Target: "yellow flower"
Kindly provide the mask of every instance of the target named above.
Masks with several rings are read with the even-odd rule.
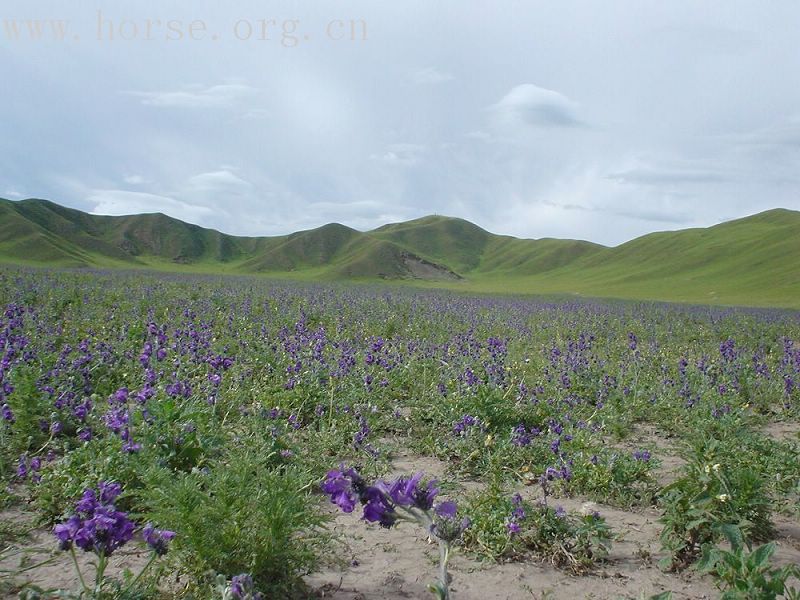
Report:
[[[492,445],[493,443],[493,436],[490,434],[486,436],[485,443],[485,447],[488,447]]]
[[[717,496],[717,500],[718,500],[723,503],[727,502],[729,500],[730,496],[727,494],[721,494]]]

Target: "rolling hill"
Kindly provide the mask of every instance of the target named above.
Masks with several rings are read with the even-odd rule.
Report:
[[[135,268],[196,272],[257,273],[305,279],[386,279],[475,291],[568,294],[710,303],[800,307],[800,212],[777,209],[707,228],[649,234],[612,248],[577,240],[543,239],[534,240],[495,235],[465,220],[434,215],[361,232],[336,223],[283,236],[265,237],[237,237],[186,223],[162,214],[100,217],[38,199],[12,201],[0,199],[0,263],[70,267]]]

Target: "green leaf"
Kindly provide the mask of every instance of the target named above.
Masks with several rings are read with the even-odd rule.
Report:
[[[767,565],[769,560],[776,550],[776,546],[774,542],[760,546],[749,556],[748,563],[755,569],[760,569]]]
[[[719,553],[717,549],[709,545],[704,545],[701,557],[696,564],[697,569],[702,572],[709,572],[714,570],[719,559]]]
[[[740,550],[744,544],[744,539],[740,529],[737,525],[731,524],[721,524],[718,528],[731,545],[734,552]]]

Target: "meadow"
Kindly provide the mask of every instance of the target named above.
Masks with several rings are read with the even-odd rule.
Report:
[[[132,272],[31,270],[7,267],[0,274],[0,594],[30,598],[322,598],[370,600],[376,598],[797,598],[800,549],[800,313],[788,310],[484,295],[372,285],[281,282],[262,278]]]

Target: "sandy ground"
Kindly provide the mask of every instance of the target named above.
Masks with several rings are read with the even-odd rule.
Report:
[[[608,560],[590,574],[577,576],[534,561],[499,564],[480,562],[456,552],[451,561],[453,600],[581,599],[637,599],[668,590],[678,599],[718,598],[719,594],[711,577],[700,575],[691,569],[679,574],[664,573],[656,565],[663,556],[658,539],[658,511],[650,508],[629,511],[596,505],[617,536]],[[349,550],[343,557],[349,565],[345,568],[330,568],[305,578],[318,597],[334,600],[390,600],[431,598],[426,586],[436,577],[437,548],[419,527],[406,522],[389,531],[364,523],[357,512],[345,515],[328,504],[327,509],[333,517],[332,527],[348,542]],[[77,588],[77,581],[68,555],[57,551],[50,531],[34,530],[30,539],[19,544],[25,552],[0,559],[0,579],[11,580],[10,571],[48,559],[49,563],[15,576],[15,583],[29,581],[45,588]],[[773,559],[776,565],[800,563],[800,522],[776,513],[778,551]],[[662,438],[654,431],[643,429],[624,442],[625,446],[643,444],[655,447],[657,456],[663,463],[658,475],[662,483],[672,480],[680,463],[669,441]],[[443,477],[447,464],[436,459],[405,454],[397,456],[392,464],[395,473],[410,473],[421,470],[432,476]],[[135,571],[147,561],[148,553],[140,543],[131,543],[112,558],[110,573],[119,573],[127,567]],[[0,514],[0,519],[21,523],[30,522],[32,516],[21,509]],[[565,498],[554,501],[568,510],[579,510],[584,503],[582,498]],[[535,500],[538,490],[535,486],[518,490],[526,499]],[[781,437],[796,435],[796,427],[789,427],[771,432]],[[463,482],[464,491],[480,490],[480,483]],[[88,558],[85,554],[80,561],[88,568]]]
[[[691,571],[676,575],[661,572],[655,563],[664,555],[659,553],[657,511],[652,509],[631,512],[595,505],[618,536],[607,561],[590,574],[579,577],[534,561],[497,564],[478,561],[457,553],[451,561],[452,593],[454,600],[576,599],[581,598],[610,599],[646,596],[672,589],[675,598],[716,598],[718,594],[711,578],[702,577]],[[430,598],[426,586],[436,578],[436,546],[428,540],[423,529],[405,523],[391,532],[366,525],[356,512],[349,514],[334,514],[335,530],[348,539],[354,565],[342,570],[329,570],[306,578],[310,584],[319,589],[322,597],[337,600],[398,600],[402,598]],[[442,476],[447,465],[429,457],[400,456],[392,465],[399,474],[421,470],[435,476]],[[564,498],[553,501],[569,511],[578,511],[586,502],[579,498]],[[518,491],[528,500],[537,500],[538,487],[521,487]],[[467,482],[465,487],[474,489],[478,484]]]

